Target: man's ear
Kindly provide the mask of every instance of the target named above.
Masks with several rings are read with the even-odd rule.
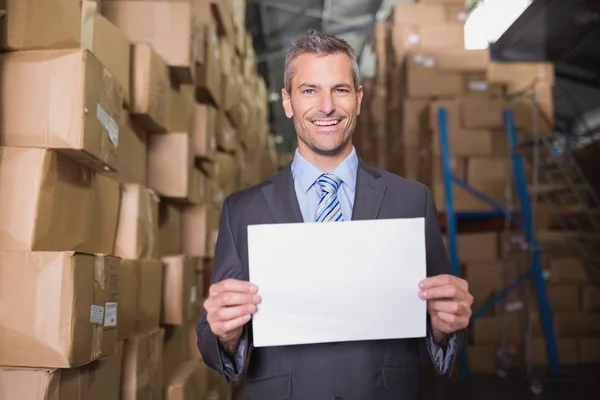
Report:
[[[282,96],[282,104],[285,111],[285,113],[288,118],[292,118],[293,116],[293,110],[292,108],[290,95],[286,90],[285,88],[282,88],[281,92]]]
[[[356,94],[357,98],[356,111],[357,116],[360,115],[361,108],[364,91],[362,85],[359,85]]]

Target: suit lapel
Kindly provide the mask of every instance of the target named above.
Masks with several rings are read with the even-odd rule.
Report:
[[[296,195],[291,169],[291,162],[285,168],[270,179],[271,183],[262,188],[263,193],[274,218],[277,223],[302,223],[303,219]]]
[[[386,190],[386,185],[383,179],[381,179],[381,174],[374,169],[368,166],[361,160],[359,166],[357,173],[357,177],[355,197],[352,220],[363,220],[376,219],[378,215]]]

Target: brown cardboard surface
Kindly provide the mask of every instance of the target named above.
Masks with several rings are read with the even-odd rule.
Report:
[[[164,60],[174,74],[178,84],[194,83],[195,54],[194,49],[197,32],[194,18],[192,16],[192,6],[190,2],[178,2],[144,1],[136,0],[132,1],[103,1],[103,14],[126,34],[132,42],[148,42]]]
[[[585,337],[578,340],[578,358],[580,363],[585,364],[596,364],[600,363],[600,337]]]
[[[463,75],[465,83],[465,93],[469,95],[496,96],[504,96],[505,92],[505,86],[501,84],[492,84],[488,82],[485,73],[465,73]]]
[[[121,400],[155,399],[163,400],[162,360],[164,336],[164,329],[157,329],[151,332],[133,337],[125,342],[123,356],[123,369],[122,373]]]
[[[573,257],[568,257],[564,256],[551,259],[549,262],[549,270],[550,274],[548,280],[549,284],[585,284],[589,282],[583,266],[579,258],[575,256]]]
[[[490,60],[489,50],[468,50],[461,48],[424,48],[411,51],[409,57],[409,62],[416,63],[435,69],[441,72],[464,73],[486,73]]]
[[[3,3],[9,11],[4,17],[0,18],[0,32],[4,32],[0,38],[0,50],[18,50],[64,48],[70,48],[79,46],[80,40],[81,18],[81,6],[79,1],[65,0],[8,0]]]
[[[190,134],[187,132],[176,132],[178,133],[160,134],[151,134],[149,138],[148,177],[150,188],[154,189],[161,196],[195,204],[199,201],[196,182],[193,180],[194,157]]]
[[[169,92],[171,98],[169,103],[171,108],[167,125],[168,132],[190,132],[192,125],[192,119],[194,107],[194,101],[185,95],[179,90],[171,88]]]
[[[493,345],[470,345],[467,351],[467,354],[470,370],[476,373],[483,373],[496,374],[498,366],[497,346]]]
[[[492,344],[500,346],[502,343],[504,333],[507,341],[512,344],[519,344],[523,342],[524,337],[523,314],[514,312],[498,316],[480,317],[474,320],[473,325],[473,340],[474,344]]]
[[[502,157],[477,157],[473,156],[468,158],[467,163],[467,181],[475,186],[481,185],[492,184],[500,185],[503,187],[506,185],[511,172],[510,168],[509,159]]]
[[[497,261],[490,261],[465,264],[465,273],[464,277],[468,282],[470,292],[479,294],[481,296],[485,297],[502,290],[510,283],[505,277],[508,267],[504,262],[499,260]]]
[[[221,80],[223,79],[220,67],[220,50],[219,41],[214,24],[204,24],[206,45],[206,58],[204,63],[197,64],[196,77],[197,99],[203,103],[209,103],[217,106],[221,106],[222,94],[222,85]]]
[[[84,9],[82,19],[82,30],[81,37],[82,47],[91,51],[108,71],[114,76],[114,79],[122,92],[124,103],[128,105],[130,101],[131,50],[131,44],[129,40],[122,30],[115,26],[107,19],[97,12],[88,12]]]
[[[5,146],[50,148],[60,150],[77,161],[97,170],[117,167],[117,151],[122,108],[122,97],[114,78],[88,50],[46,50],[4,53],[0,55],[0,68],[2,72],[0,131],[0,143]]]
[[[196,157],[203,157],[212,160],[217,147],[216,138],[219,112],[213,106],[206,104],[195,104],[193,113],[191,134],[194,147],[194,153]]]
[[[119,398],[122,367],[123,344],[119,343],[115,351],[105,359],[94,361],[78,368],[68,369],[45,369],[6,367],[0,367],[0,399],[52,400],[102,400]]]
[[[450,154],[459,157],[484,156],[489,156],[493,153],[492,132],[489,130],[467,130],[463,128],[454,128],[453,130],[449,124],[448,129],[448,137]],[[432,140],[432,151],[434,155],[441,155],[440,140]]]
[[[562,365],[574,365],[578,363],[578,343],[576,339],[564,338],[557,338],[557,346],[559,359]],[[538,338],[533,338],[532,343],[531,356],[533,365],[538,366],[543,366],[548,365],[547,353],[545,341],[543,337],[536,337]]]
[[[161,258],[165,265],[163,307],[161,323],[165,325],[186,325],[191,319],[193,315],[193,307],[196,303],[197,297],[191,296],[194,294],[196,267],[196,259],[185,255],[175,255]]]
[[[119,138],[119,144],[117,148],[117,171],[110,171],[104,173],[120,183],[135,183],[143,185],[147,185],[147,132],[131,119],[128,112],[124,110],[121,120],[121,126]]]
[[[394,25],[409,24],[413,24],[417,22],[421,24],[440,24],[446,22],[446,16],[445,9],[439,6],[420,3],[409,3],[407,4],[398,4],[394,6],[392,16]]]
[[[499,245],[497,233],[463,233],[458,235],[457,240],[460,257],[461,262],[466,263],[472,262],[493,261],[497,259],[499,255],[498,249]]]
[[[197,205],[183,208],[183,231],[182,235],[183,247],[182,249],[183,253],[201,257],[206,257],[208,253],[209,234],[208,227],[209,214],[214,206],[207,202]]]
[[[69,368],[79,366],[108,355],[115,350],[117,343],[117,302],[120,259],[107,256],[95,256],[70,252],[0,252],[0,304],[12,306],[0,308],[0,365]]]
[[[156,258],[157,254],[158,229],[159,219],[158,213],[159,209],[159,200],[156,194],[152,191],[140,185],[134,184],[123,184],[119,221],[115,249],[115,255],[124,259],[151,259]]]
[[[217,148],[223,151],[232,152],[236,150],[238,144],[236,130],[232,126],[230,122],[225,113],[221,112],[219,114],[216,140],[217,144]]]
[[[54,151],[34,148],[0,147],[0,218],[3,222],[0,231],[0,249],[11,251],[78,251],[92,253],[113,254],[119,211],[120,194],[119,185],[107,177],[97,174]]]
[[[504,126],[503,115],[503,110],[507,107],[502,97],[495,96],[468,95],[462,98],[462,122],[464,127],[468,129],[500,129]]]
[[[392,44],[397,62],[402,63],[404,58],[410,50],[423,49],[464,49],[464,23],[446,23],[426,25],[413,24],[409,25],[396,25],[392,27]]]
[[[164,277],[164,264],[159,260],[141,260],[139,264],[138,281],[139,282],[136,321],[134,332],[137,334],[151,331],[159,327],[162,304],[162,300]]]
[[[215,175],[217,183],[223,187],[224,187],[237,179],[238,175],[238,171],[236,159],[233,155],[226,153],[220,152],[215,153]]]
[[[171,375],[176,371],[179,366],[189,360],[189,342],[187,339],[187,325],[181,326],[169,326],[165,327],[165,338],[163,346],[163,381],[167,384],[171,379]]]
[[[450,157],[450,168],[451,172],[455,177],[459,179],[466,180],[467,160],[462,157]],[[442,162],[441,157],[431,157],[432,167],[431,166],[432,176],[432,183],[443,183],[443,177]]]
[[[139,277],[140,260],[122,260],[119,270],[119,286],[118,297],[119,301],[118,308],[118,340],[123,341],[133,336],[137,318],[139,291]]]
[[[159,205],[159,230],[158,251],[159,257],[180,254],[182,249],[182,208],[176,206],[165,201],[162,201]]]
[[[489,83],[498,83],[507,84],[509,92],[518,92],[530,87],[536,82],[544,82],[548,83],[554,81],[554,67],[553,63],[535,63],[513,62],[507,63],[491,62],[487,72],[487,79]]]
[[[600,312],[600,288],[595,286],[587,285],[582,288],[582,310],[588,312]]]
[[[576,285],[561,285],[559,286],[549,286],[547,289],[547,294],[552,312],[576,312],[580,310],[581,300],[581,288]]]
[[[597,314],[580,312],[558,312],[553,314],[556,335],[562,337],[579,337],[588,335],[589,336],[600,336],[600,319]]]
[[[403,142],[404,146],[412,147],[420,145],[420,137],[423,132],[429,131],[429,100],[417,100],[407,99],[403,101],[402,110],[403,117],[402,120],[402,132],[404,136]]]
[[[201,360],[191,360],[179,366],[176,371],[172,375],[167,387],[167,400],[192,400],[205,398],[208,392],[208,372],[207,367]]]
[[[150,132],[157,133],[166,132],[169,119],[170,105],[170,81],[168,67],[157,52],[147,43],[135,43],[132,48],[132,71],[131,100],[130,111],[140,121],[142,126]]]
[[[461,95],[463,91],[463,79],[461,75],[457,73],[449,73],[439,72],[433,68],[428,68],[427,67],[410,69],[407,72],[407,94],[410,99],[425,99],[435,97],[453,97]]]

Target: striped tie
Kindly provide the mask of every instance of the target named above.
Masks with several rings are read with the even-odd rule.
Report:
[[[342,181],[340,178],[332,174],[324,174],[319,177],[317,181],[321,187],[322,191],[322,196],[318,205],[316,213],[316,222],[332,222],[343,221],[342,212],[340,204],[337,195],[337,191]]]

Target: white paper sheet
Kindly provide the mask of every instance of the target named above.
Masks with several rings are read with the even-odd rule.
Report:
[[[248,227],[249,263],[250,282],[257,284],[262,301],[253,317],[253,343],[256,347],[333,342],[424,337],[426,333],[426,302],[420,299],[418,284],[426,275],[425,231],[423,218],[339,222],[255,225]]]

